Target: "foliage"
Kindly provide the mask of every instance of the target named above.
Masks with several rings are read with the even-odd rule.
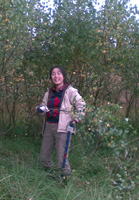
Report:
[[[73,1],[71,0],[55,1],[54,9],[50,10],[43,2],[35,0],[31,1],[23,0],[21,1],[3,1],[0,3],[1,7],[1,12],[0,16],[1,20],[0,63],[1,63],[0,76],[0,87],[1,91],[0,98],[0,104],[2,128],[9,128],[12,126],[16,127],[19,117],[32,121],[33,119],[35,106],[40,102],[46,89],[50,85],[49,78],[49,71],[50,67],[58,64],[65,66],[68,73],[68,79],[79,91],[88,100],[92,95],[92,101],[88,102],[89,104],[98,105],[107,101],[120,104],[125,104],[124,109],[125,117],[129,118],[131,114],[136,127],[139,116],[138,109],[138,93],[139,89],[138,80],[138,22],[135,17],[138,12],[137,8],[131,6],[127,9],[127,1],[111,1],[107,0],[104,6],[97,10],[95,8],[95,2],[89,0]]]
[[[104,5],[98,10],[95,9],[95,1],[87,0],[70,0],[54,1],[54,9],[50,9],[43,2],[35,0],[5,1],[0,1],[0,26],[1,30],[0,41],[0,114],[0,138],[1,136],[0,153],[1,160],[0,167],[1,172],[0,179],[0,194],[2,199],[26,199],[30,200],[37,199],[104,199],[137,199],[138,187],[138,140],[137,133],[133,126],[138,130],[139,109],[139,76],[138,78],[139,70],[138,66],[139,62],[138,52],[139,50],[139,22],[136,17],[139,12],[136,7],[127,6],[128,0],[106,0]],[[38,156],[40,144],[41,121],[34,112],[35,108],[41,101],[46,88],[50,86],[49,75],[49,69],[55,65],[62,65],[66,68],[69,82],[75,86],[86,100],[87,104],[87,112],[84,123],[79,124],[77,136],[73,137],[73,145],[71,149],[71,161],[74,174],[69,183],[67,188],[61,188],[57,180],[49,180],[48,175],[40,168]]]
[[[105,158],[108,162],[112,162],[109,160],[114,159],[113,163],[109,165],[109,169],[113,175],[111,178],[112,183],[112,187],[115,192],[117,192],[115,199],[123,199],[123,193],[128,192],[129,199],[132,198],[132,193],[136,186],[137,172],[131,169],[137,166],[135,162],[132,166],[132,162],[135,158],[135,155],[137,155],[138,148],[137,143],[134,143],[134,141],[138,140],[137,131],[133,127],[130,122],[129,118],[123,118],[122,114],[122,107],[120,107],[116,104],[112,104],[108,102],[108,105],[103,105],[97,108],[91,107],[87,107],[87,115],[83,124],[83,125],[78,127],[78,131],[79,137],[85,152],[85,157],[90,152],[90,156],[84,159],[84,163],[90,162],[89,168],[85,169],[88,173],[98,167],[95,167],[93,161],[91,161],[94,155],[99,153],[103,151],[106,152]],[[91,148],[91,153],[90,150]]]
[[[43,70],[39,69],[35,70],[40,64],[39,60],[40,60],[37,50],[40,49],[42,55],[44,52],[42,45],[42,40],[44,40],[43,33],[40,31],[44,25],[43,26],[41,22],[41,18],[43,18],[43,22],[48,21],[46,14],[44,15],[39,8],[37,8],[36,0],[30,1],[23,0],[21,1],[3,1],[0,3],[1,7],[1,16],[0,14],[1,21],[1,25],[0,56],[0,61],[1,65],[0,72],[0,86],[1,90],[0,97],[1,99],[0,104],[2,128],[14,126],[15,127],[18,120],[22,114],[30,120],[31,113],[35,103],[39,101],[38,99],[41,94],[41,88],[44,84],[44,80],[38,80],[37,73]],[[33,98],[36,88],[38,92],[37,96]],[[32,57],[32,52],[35,52],[33,56]],[[35,60],[36,53],[38,55]],[[26,57],[28,53],[30,56]]]
[[[121,107],[116,104],[112,104],[108,102],[107,105],[103,105],[95,108],[96,107],[91,107],[91,106],[87,108],[87,114],[85,119],[81,128],[81,130],[79,126],[79,133],[81,138],[84,142],[83,143],[88,146],[92,145],[96,145],[95,151],[97,151],[97,148],[101,147],[102,148],[109,148],[113,149],[113,154],[119,156],[121,150],[122,150],[126,151],[126,147],[128,143],[129,139],[129,134],[131,137],[131,135],[135,136],[137,133],[132,126],[128,118],[123,118],[122,114],[122,107]]]

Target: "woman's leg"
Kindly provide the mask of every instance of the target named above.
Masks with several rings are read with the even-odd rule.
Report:
[[[71,172],[70,163],[69,165],[68,157],[69,147],[68,149],[67,155],[66,159],[65,166],[66,167],[62,168],[64,157],[65,150],[67,138],[67,133],[57,133],[56,136],[56,144],[57,160],[57,165],[59,170],[66,175],[70,174]],[[70,136],[69,146],[70,147],[71,138]]]
[[[44,168],[53,168],[54,165],[52,161],[52,154],[54,147],[55,143],[54,130],[52,129],[54,129],[53,125],[55,124],[46,123],[46,125],[43,137],[42,142],[40,153],[40,162]]]

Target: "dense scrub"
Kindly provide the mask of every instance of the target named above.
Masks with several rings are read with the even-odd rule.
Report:
[[[138,181],[138,171],[139,167],[138,158],[137,141],[133,138],[127,146],[130,147],[130,151],[126,153],[124,149],[121,148],[120,154],[116,155],[112,149],[102,142],[100,146],[99,145],[96,151],[95,144],[88,144],[87,141],[82,142],[79,133],[73,138],[70,154],[70,161],[72,169],[72,175],[66,187],[59,184],[59,178],[51,179],[49,173],[45,172],[40,165],[39,160],[39,153],[41,141],[41,137],[36,139],[28,136],[12,137],[7,138],[1,136],[0,145],[0,155],[1,159],[0,168],[0,199],[10,200],[13,199],[17,200],[21,199],[34,200],[56,199],[63,200],[77,199],[88,200],[108,199],[113,200],[118,199],[125,199],[129,200],[138,198],[138,192],[139,188]],[[54,153],[54,161],[55,159],[55,151]]]
[[[118,0],[106,1],[104,6],[96,10],[92,1],[88,0],[82,0],[74,1],[70,0],[56,1],[54,5],[53,10],[46,7],[47,5],[35,0],[30,1],[22,0],[18,1],[0,1],[0,8],[1,29],[0,42],[0,155],[1,159],[0,166],[0,199],[6,200],[15,199],[41,200],[52,199],[84,199],[88,200],[109,199],[138,199],[138,193],[139,187],[138,182],[139,178],[138,174],[139,166],[139,138],[138,134],[139,128],[138,124],[139,116],[139,42],[139,23],[136,16],[139,12],[137,8],[131,6],[127,9],[128,1]],[[83,122],[77,126],[77,135],[74,137],[70,154],[70,159],[73,171],[73,175],[70,180],[67,187],[62,187],[59,183],[59,179],[54,180],[47,178],[50,176],[40,167],[39,160],[39,152],[41,141],[41,130],[42,120],[35,112],[35,108],[41,101],[46,90],[50,86],[49,71],[53,65],[63,65],[67,71],[68,81],[77,88],[87,103],[87,111],[86,116]]]

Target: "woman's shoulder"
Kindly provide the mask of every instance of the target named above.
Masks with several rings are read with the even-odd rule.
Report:
[[[50,92],[50,88],[46,88],[45,93],[44,91],[44,96],[47,96]]]
[[[79,91],[77,89],[70,84],[67,88],[67,92],[70,93],[77,93]]]
[[[45,91],[45,93],[50,93],[48,92],[53,91],[53,87],[47,87]]]
[[[69,84],[67,88],[69,90],[74,90],[72,91],[77,90],[75,87],[70,84]]]

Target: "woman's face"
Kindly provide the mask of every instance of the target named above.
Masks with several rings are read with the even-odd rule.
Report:
[[[58,68],[54,68],[52,71],[51,75],[51,79],[54,85],[59,87],[59,89],[62,85],[63,87],[64,81],[64,77],[60,69]]]

